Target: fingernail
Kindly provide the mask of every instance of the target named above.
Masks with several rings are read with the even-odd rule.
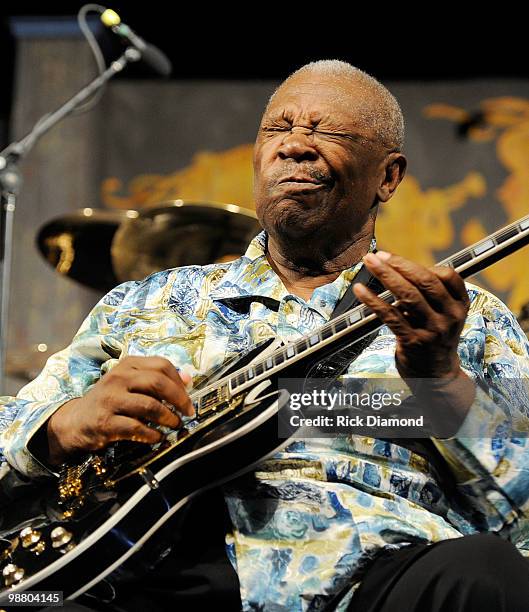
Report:
[[[383,251],[377,251],[376,256],[377,254],[378,258],[385,262],[389,260],[391,256],[391,253]]]
[[[365,262],[372,265],[376,265],[380,263],[380,261],[376,254],[372,253],[367,253],[363,258],[364,262]]]
[[[353,286],[353,290],[355,294],[358,299],[363,300],[366,296],[368,292],[368,290],[364,284],[356,282]]]

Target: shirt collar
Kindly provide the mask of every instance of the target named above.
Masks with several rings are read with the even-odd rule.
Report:
[[[283,298],[291,295],[270,265],[266,257],[267,234],[262,230],[250,243],[244,255],[232,263],[224,276],[210,293],[210,297],[214,300],[223,302],[237,310],[247,311],[250,301],[260,301],[273,310],[277,310],[280,302]],[[356,276],[364,264],[360,261],[352,267],[345,270],[332,282],[317,288],[307,303],[312,308],[316,310],[325,318],[329,318],[338,300],[342,297],[350,283]],[[376,247],[376,241],[373,237],[369,249],[371,253]],[[301,297],[293,296],[297,300],[304,302]]]

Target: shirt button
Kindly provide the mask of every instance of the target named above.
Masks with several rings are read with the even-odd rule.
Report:
[[[297,318],[295,314],[288,314],[286,317],[287,322],[292,324],[296,322]]]
[[[324,300],[320,300],[320,305],[321,307],[325,307],[327,304],[328,303]]]

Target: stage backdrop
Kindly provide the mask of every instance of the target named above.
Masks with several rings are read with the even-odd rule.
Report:
[[[98,107],[89,114],[69,119],[42,140],[24,165],[25,183],[17,212],[14,274],[8,359],[13,362],[25,355],[35,355],[35,346],[43,342],[52,351],[65,345],[99,295],[58,274],[41,259],[33,243],[40,226],[50,218],[84,207],[103,207],[113,209],[141,209],[174,199],[226,202],[253,209],[251,151],[261,112],[276,83],[238,82],[133,82],[122,80],[111,83]],[[529,82],[496,80],[432,83],[386,83],[402,104],[407,123],[407,151],[409,171],[395,198],[381,208],[377,231],[379,247],[429,265],[529,212]],[[20,37],[12,137],[20,137],[40,114],[51,109],[91,76],[93,68],[82,40],[49,40],[25,36]],[[525,248],[473,279],[503,298],[515,312],[529,299],[528,252]],[[11,391],[21,380],[10,380]]]

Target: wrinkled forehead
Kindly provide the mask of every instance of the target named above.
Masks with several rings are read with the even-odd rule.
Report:
[[[313,117],[340,116],[355,122],[367,113],[374,111],[374,98],[373,91],[359,81],[352,79],[342,79],[330,76],[308,73],[291,78],[278,88],[264,113],[263,118],[281,116],[285,113],[298,113]]]

